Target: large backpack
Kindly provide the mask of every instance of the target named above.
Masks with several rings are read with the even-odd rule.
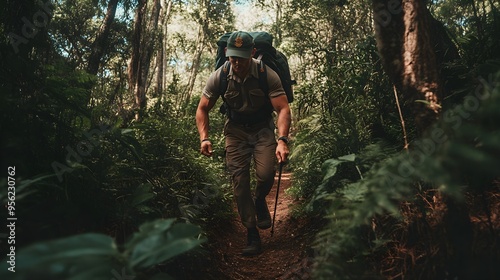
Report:
[[[261,32],[248,32],[254,39],[256,51],[254,58],[261,60],[264,64],[268,66],[276,72],[280,78],[284,90],[288,99],[288,102],[293,102],[294,99],[292,86],[296,83],[291,77],[288,61],[285,55],[273,47],[273,39],[272,35],[263,31]],[[227,41],[232,33],[227,33],[220,37],[217,43],[218,47],[216,61],[216,70],[220,67],[230,67],[230,66],[225,55],[225,49],[227,45]],[[263,90],[267,92],[267,75],[265,71],[259,71],[259,82]],[[227,75],[228,71],[221,71],[221,97],[227,88]],[[262,64],[260,69],[265,69]]]

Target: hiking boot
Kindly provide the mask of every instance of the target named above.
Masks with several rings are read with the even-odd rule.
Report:
[[[257,255],[261,253],[262,252],[261,247],[261,242],[259,241],[253,241],[245,247],[242,251],[242,255],[244,256],[248,256]]]
[[[259,234],[257,228],[249,228],[248,231],[247,242],[247,246],[243,249],[242,254],[242,255],[247,256],[256,255],[261,253],[261,242]]]
[[[257,218],[257,226],[261,229],[269,229],[271,226],[271,216],[265,198],[261,198],[261,199],[257,198],[255,201],[255,205]]]

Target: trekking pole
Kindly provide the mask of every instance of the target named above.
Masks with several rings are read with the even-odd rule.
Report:
[[[273,236],[274,230],[274,226],[276,214],[278,198],[280,185],[282,173],[282,169],[284,164],[284,162],[280,162],[279,167],[278,181],[277,185],[275,202],[273,218],[271,232],[271,237]]]

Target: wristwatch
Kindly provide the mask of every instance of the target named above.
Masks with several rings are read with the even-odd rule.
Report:
[[[282,136],[278,138],[278,141],[280,141],[280,140],[284,142],[286,144],[288,144],[289,140],[288,137],[284,136]]]

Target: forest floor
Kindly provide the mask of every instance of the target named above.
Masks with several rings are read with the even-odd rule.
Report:
[[[300,280],[311,279],[312,250],[311,245],[314,238],[315,230],[311,230],[311,222],[303,218],[296,218],[290,213],[296,203],[285,191],[291,186],[291,174],[284,171],[282,175],[276,214],[273,237],[271,234],[271,229],[259,230],[262,243],[262,253],[255,256],[244,256],[240,253],[246,244],[246,229],[241,223],[238,215],[234,215],[227,227],[212,234],[211,241],[207,248],[209,252],[205,257],[204,261],[191,262],[176,263],[183,267],[178,275],[172,275],[177,279],[225,279],[238,280],[243,279],[258,280],[293,279]],[[275,184],[266,199],[272,218],[274,211],[275,200],[278,178],[276,177]],[[232,210],[237,213],[235,202]],[[197,273],[192,274],[194,266]]]

